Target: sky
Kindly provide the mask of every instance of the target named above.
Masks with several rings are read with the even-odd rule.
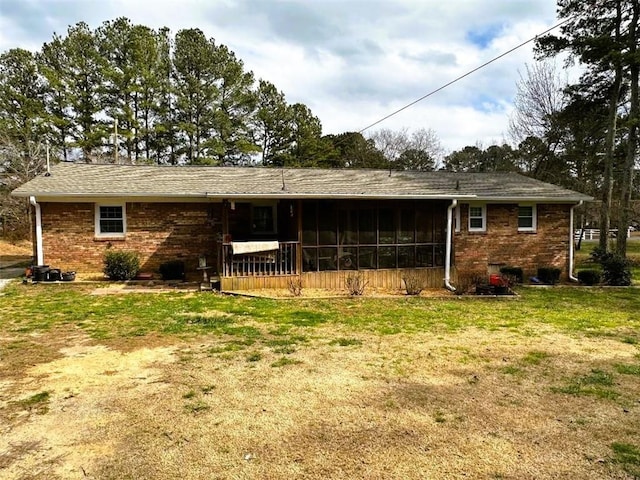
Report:
[[[304,102],[322,122],[324,135],[358,131],[540,33],[557,23],[555,0],[165,0],[0,0],[0,52],[18,47],[36,51],[56,33],[63,35],[69,26],[84,20],[92,28],[123,15],[136,23],[154,28],[169,27],[174,34],[182,28],[198,28],[219,44],[226,44],[255,76],[269,81],[285,94],[288,103]],[[534,63],[533,42],[366,131],[365,135],[379,129],[406,130],[433,129],[447,152],[461,149],[468,145],[488,145],[509,141],[508,124],[518,81],[526,65]]]

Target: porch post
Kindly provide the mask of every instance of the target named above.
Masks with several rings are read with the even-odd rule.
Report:
[[[302,275],[302,211],[302,200],[298,199],[296,204],[297,216],[297,229],[298,233],[297,238],[298,238],[298,242],[296,250],[296,271],[298,275]]]
[[[220,270],[223,276],[227,276],[231,273],[228,270],[227,260],[225,256],[226,248],[225,250],[224,243],[228,236],[229,230],[229,204],[228,200],[224,199],[222,201],[222,216],[220,252]]]

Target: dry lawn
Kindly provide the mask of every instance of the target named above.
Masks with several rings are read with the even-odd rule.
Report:
[[[440,335],[422,333],[383,335],[351,330],[348,326],[322,325],[300,333],[299,342],[283,345],[281,349],[252,345],[232,349],[213,334],[187,338],[152,335],[97,341],[70,324],[43,333],[0,335],[0,479],[391,479],[573,479],[634,478],[612,459],[612,442],[637,443],[640,420],[640,376],[616,375],[616,397],[567,394],[551,390],[596,369],[610,370],[614,364],[638,364],[638,346],[614,340],[558,333],[549,327],[522,333],[505,330],[487,331],[471,327]],[[225,312],[211,310],[208,316],[224,318]]]
[[[31,242],[27,241],[9,242],[0,238],[0,256],[31,256],[33,253]]]
[[[13,243],[0,239],[0,269],[18,264],[22,264],[29,261],[30,258],[33,254],[31,243],[27,241],[21,241]],[[0,273],[0,278],[4,278],[3,277]]]

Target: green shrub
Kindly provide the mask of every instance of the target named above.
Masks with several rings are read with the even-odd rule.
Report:
[[[515,279],[515,283],[519,284],[523,283],[523,269],[519,267],[506,266],[500,268],[500,273],[506,277]]]
[[[555,285],[560,280],[561,269],[554,267],[539,267],[537,271],[537,276],[540,281],[546,284]]]
[[[579,282],[585,285],[596,285],[600,283],[601,279],[601,275],[599,271],[595,270],[582,270],[577,273],[577,277]]]
[[[602,259],[607,253],[606,249],[603,248],[598,245],[594,247],[590,253],[590,257],[593,262],[600,263]]]
[[[631,278],[632,278],[629,261],[624,257],[615,253],[607,253],[602,256],[600,261],[603,273],[602,276],[605,284],[613,286],[626,286],[631,285]]]
[[[138,273],[140,269],[140,261],[137,253],[128,251],[118,251],[110,250],[105,253],[104,260],[104,265],[103,272],[112,280],[129,280],[135,277]]]
[[[163,280],[185,280],[185,265],[183,261],[179,260],[172,260],[164,263],[160,265],[159,270]]]

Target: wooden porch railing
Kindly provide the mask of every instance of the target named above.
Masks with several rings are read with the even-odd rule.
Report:
[[[298,274],[296,258],[299,246],[298,242],[293,241],[289,242],[279,242],[279,250],[271,252],[262,252],[249,254],[233,255],[231,244],[222,244],[222,256],[223,262],[222,268],[224,277],[249,276],[267,276],[294,275]]]

